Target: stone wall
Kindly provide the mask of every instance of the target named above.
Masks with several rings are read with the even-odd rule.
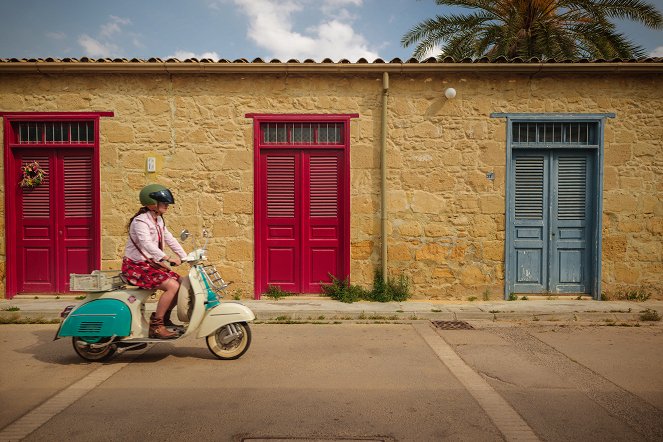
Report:
[[[432,75],[391,75],[388,112],[389,272],[409,275],[417,298],[462,299],[488,292],[494,300],[503,296],[504,273],[506,128],[504,119],[490,119],[491,112],[540,112],[617,113],[617,119],[608,120],[605,135],[603,242],[603,289],[609,292],[624,287],[652,286],[660,292],[663,287],[663,179],[663,76],[549,76],[436,74]],[[248,113],[359,113],[351,124],[351,282],[369,287],[380,260],[380,229],[379,160],[382,75],[196,75],[110,74],[106,75],[0,75],[0,111],[114,111],[114,118],[101,118],[102,268],[119,268],[126,237],[126,221],[138,209],[137,192],[145,183],[160,182],[174,190],[177,203],[166,217],[169,229],[175,233],[185,227],[195,233],[207,227],[214,237],[210,245],[210,259],[246,298],[253,295],[254,268],[253,189],[253,121],[244,117]],[[147,156],[157,157],[157,173],[145,173]],[[1,240],[0,273],[4,285],[4,234]],[[447,101],[443,91],[453,85],[459,95]],[[495,180],[486,179],[486,172],[494,172]],[[4,232],[4,203],[0,220]]]

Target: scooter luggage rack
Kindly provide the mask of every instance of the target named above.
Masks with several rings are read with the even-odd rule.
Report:
[[[217,270],[212,264],[202,266],[202,270],[203,269],[210,285],[209,288],[213,290],[216,294],[220,296],[225,289],[229,284],[224,281],[221,276]]]

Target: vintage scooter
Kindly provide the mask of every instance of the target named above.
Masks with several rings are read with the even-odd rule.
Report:
[[[205,337],[210,351],[219,359],[237,359],[247,351],[251,342],[251,331],[248,324],[256,318],[253,312],[241,303],[232,301],[220,301],[221,295],[229,284],[224,281],[213,265],[205,265],[205,252],[209,237],[204,230],[205,244],[192,252],[182,261],[190,265],[188,276],[182,277],[177,301],[177,317],[184,324],[178,339],[165,340],[149,338],[149,323],[145,316],[145,303],[157,290],[149,290],[129,286],[116,275],[112,279],[116,282],[102,291],[90,291],[80,305],[66,307],[60,315],[63,319],[54,339],[71,336],[74,349],[81,358],[90,361],[102,361],[125,351],[141,349],[152,343],[171,342],[188,336]],[[72,291],[80,289],[82,278],[102,277],[98,271],[90,275],[70,275]],[[185,229],[180,236],[184,242],[190,235]],[[90,284],[98,288],[99,284]]]

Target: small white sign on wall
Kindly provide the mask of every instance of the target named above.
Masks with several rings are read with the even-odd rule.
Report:
[[[156,158],[154,157],[147,157],[147,161],[146,168],[147,172],[156,172]]]

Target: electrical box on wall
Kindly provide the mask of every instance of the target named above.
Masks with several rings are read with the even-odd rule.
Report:
[[[147,157],[147,159],[146,168],[147,172],[156,172],[156,158],[154,157]]]

